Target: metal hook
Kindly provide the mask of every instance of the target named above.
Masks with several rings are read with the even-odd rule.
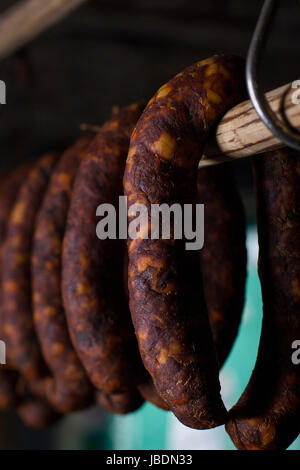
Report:
[[[287,146],[300,150],[300,133],[278,118],[269,105],[261,88],[260,71],[260,66],[271,26],[278,8],[278,0],[265,0],[249,47],[246,64],[246,78],[249,95],[253,105],[260,118],[273,134]]]

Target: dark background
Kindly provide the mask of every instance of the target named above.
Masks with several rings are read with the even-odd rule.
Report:
[[[67,145],[76,136],[80,122],[102,123],[107,117],[113,104],[125,104],[151,97],[158,87],[182,69],[196,61],[218,53],[231,53],[246,56],[248,44],[261,6],[262,0],[126,0],[91,0],[60,23],[44,33],[19,54],[0,64],[0,75],[7,83],[7,106],[1,106],[1,166],[12,165],[18,161],[54,147]],[[266,90],[298,78],[300,27],[300,2],[295,0],[284,0],[280,9],[263,66]],[[11,0],[0,0],[0,12],[13,3]]]
[[[101,124],[109,115],[112,105],[121,105],[150,98],[161,85],[186,66],[217,53],[234,53],[245,57],[253,29],[263,2],[259,0],[92,0],[74,12],[67,18],[41,35],[27,47],[13,56],[0,63],[0,79],[7,83],[7,104],[0,107],[1,171],[6,171],[25,159],[30,159],[47,150],[66,147],[78,134],[80,123]],[[300,1],[284,0],[279,11],[262,67],[264,72],[266,90],[270,89],[299,78]],[[0,430],[0,448],[30,448],[34,444],[34,448],[52,447],[58,428],[42,433],[32,433],[24,429],[16,417],[8,415],[2,418]],[[239,180],[249,217],[253,217],[253,203],[249,162],[244,160],[234,164],[234,169]],[[0,13],[13,4],[12,0],[0,0]]]

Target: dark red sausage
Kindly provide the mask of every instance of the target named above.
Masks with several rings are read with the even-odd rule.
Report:
[[[286,449],[300,433],[300,366],[292,362],[292,343],[300,338],[300,154],[294,150],[286,149],[253,158],[253,166],[257,206],[257,220],[259,244],[259,274],[261,283],[263,302],[263,323],[257,360],[250,381],[238,402],[230,412],[230,419],[226,426],[227,431],[238,449],[263,450]]]
[[[47,427],[46,426],[58,419],[58,415],[45,403],[38,398],[30,397],[30,393],[25,391],[26,387],[18,372],[14,371],[9,364],[4,365],[0,365],[0,409],[10,409],[15,405],[19,415],[26,425],[35,428]],[[3,256],[2,246],[6,236],[7,226],[11,210],[17,197],[21,185],[27,177],[31,165],[26,164],[14,170],[2,180],[0,191],[0,278],[2,277],[2,254]],[[3,317],[2,308],[2,283],[0,279],[1,285],[0,290],[0,338],[2,338],[2,321]]]
[[[33,302],[34,312],[34,321],[43,356],[53,376],[45,380],[46,395],[49,402],[60,412],[65,413],[83,408],[91,402],[92,396],[92,389],[84,370],[71,343],[61,297],[61,268],[62,244],[70,201],[73,183],[78,167],[85,156],[87,147],[91,140],[90,136],[84,136],[63,153],[51,176],[43,201],[38,213],[35,228],[32,257]]]
[[[122,267],[124,242],[120,240],[99,240],[96,235],[96,225],[99,220],[96,216],[96,210],[99,204],[108,202],[118,207],[118,196],[122,194],[122,179],[124,164],[128,149],[129,139],[133,128],[142,109],[142,105],[132,105],[115,112],[92,142],[89,148],[87,156],[81,164],[75,180],[63,248],[63,292],[64,304],[72,341],[91,381],[98,391],[97,398],[99,404],[110,411],[121,413],[132,411],[141,405],[142,399],[136,388],[138,382],[144,374],[131,322],[123,284]]]
[[[5,239],[8,219],[20,186],[26,177],[29,169],[29,165],[23,165],[23,166],[14,170],[7,176],[2,178],[0,190],[0,284],[2,284],[2,267],[3,245]],[[7,409],[12,407],[17,402],[18,398],[16,388],[19,375],[16,371],[9,370],[9,364],[1,365],[0,363],[0,409]],[[2,295],[2,286],[0,289],[0,339],[4,339],[3,325]]]
[[[198,202],[204,204],[205,209],[204,236],[204,246],[200,253],[201,267],[205,297],[212,329],[214,342],[220,368],[223,365],[231,349],[237,334],[243,309],[247,259],[246,250],[246,232],[244,208],[232,173],[228,164],[223,164],[199,169],[197,182],[198,190]]]
[[[150,374],[146,373],[146,377],[144,378],[143,382],[138,385],[138,389],[142,396],[145,400],[160,408],[165,410],[169,410],[168,406],[160,396],[157,391],[155,387],[152,379]],[[127,250],[125,250],[124,256],[123,271],[124,287],[126,295],[126,301],[129,302],[128,295],[128,257]]]
[[[237,334],[243,308],[247,261],[245,239],[245,217],[243,205],[232,173],[228,164],[204,168],[198,171],[197,185],[198,195],[198,202],[205,205],[205,244],[200,254],[205,297],[220,369],[227,357]],[[151,378],[138,388],[145,399],[163,409],[168,409],[167,404],[158,396]],[[125,268],[129,260],[125,259]]]
[[[2,277],[3,285],[3,303],[4,333],[7,346],[7,354],[11,366],[23,376],[38,393],[39,391],[35,382],[46,374],[46,368],[41,355],[33,324],[31,293],[30,259],[35,218],[52,170],[58,158],[58,153],[49,153],[42,157],[32,168],[21,186],[9,218],[4,248]]]
[[[198,252],[184,250],[184,240],[154,240],[141,238],[128,241],[130,308],[143,361],[152,378],[159,393],[182,423],[194,428],[208,428],[222,424],[226,418],[226,411],[221,399],[217,364],[208,316],[201,286],[201,276]],[[136,203],[143,203],[149,211],[152,203],[182,204],[186,203],[195,204],[197,197],[197,168],[208,133],[224,113],[244,97],[244,64],[240,59],[230,56],[216,56],[187,68],[160,89],[148,104],[132,135],[124,180],[125,193],[128,197],[129,208]],[[149,234],[151,228],[149,223],[142,227],[142,231]]]

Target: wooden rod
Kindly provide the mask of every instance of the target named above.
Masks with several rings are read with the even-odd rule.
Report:
[[[226,113],[218,125],[215,135],[199,165],[201,167],[217,164],[226,161],[230,161],[271,150],[283,147],[283,143],[276,139],[260,119],[252,105],[251,101],[249,100],[239,104]],[[291,84],[280,87],[267,93],[266,96],[273,110],[280,119],[284,119],[287,122],[294,128],[300,131],[300,81],[298,80]]]
[[[77,7],[88,0],[23,0],[7,10],[0,16],[0,61],[21,47],[25,45],[49,27],[55,24],[62,19]]]

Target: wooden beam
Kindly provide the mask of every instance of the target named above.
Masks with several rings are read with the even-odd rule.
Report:
[[[12,7],[5,11],[0,17],[0,61],[21,47],[25,45],[45,30],[58,22],[66,16],[73,10],[88,0],[24,0],[18,2]]]
[[[282,142],[278,141],[260,119],[252,105],[251,101],[248,100],[232,108],[223,118],[218,125],[214,139],[200,163],[200,167],[211,165],[244,157],[283,147]],[[265,94],[272,109],[280,119],[284,119],[289,122],[291,126],[300,132],[300,81],[298,80],[291,84],[280,87]]]

